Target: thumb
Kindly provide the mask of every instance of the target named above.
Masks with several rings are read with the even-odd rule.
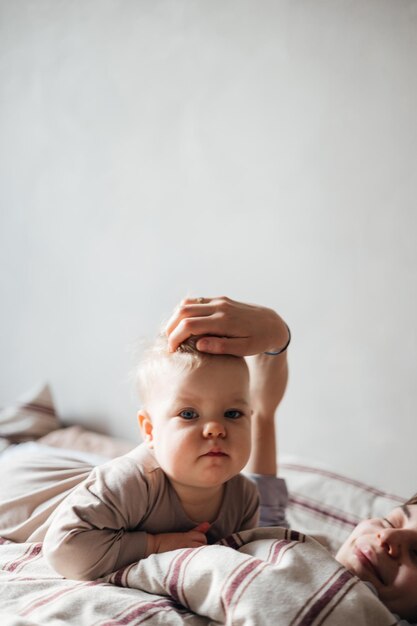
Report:
[[[214,354],[227,354],[237,356],[245,356],[249,354],[248,350],[249,346],[249,342],[248,338],[232,338],[224,337],[206,336],[201,338],[196,342],[196,346],[199,351]]]
[[[206,533],[209,529],[211,526],[212,525],[208,522],[202,522],[194,528],[194,530],[199,532]]]

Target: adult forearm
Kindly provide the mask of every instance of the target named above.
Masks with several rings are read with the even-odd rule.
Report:
[[[247,359],[250,370],[251,380],[251,399],[253,411],[252,418],[252,445],[251,454],[245,470],[253,473],[269,475],[276,475],[277,471],[276,421],[275,416],[286,390],[288,379],[287,353],[276,356],[260,355]]]

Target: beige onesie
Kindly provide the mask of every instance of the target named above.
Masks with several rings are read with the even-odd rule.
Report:
[[[187,516],[175,491],[153,455],[145,445],[141,444],[129,453],[95,468],[88,477],[66,497],[53,514],[44,541],[44,554],[54,569],[68,578],[85,579],[96,579],[144,557],[146,548],[146,533],[184,532],[195,528],[196,523]],[[257,527],[259,519],[259,498],[256,486],[242,475],[237,475],[226,483],[222,504],[217,517],[207,534],[209,544],[240,530]]]

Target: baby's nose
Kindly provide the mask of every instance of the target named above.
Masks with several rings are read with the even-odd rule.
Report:
[[[206,423],[204,427],[203,432],[204,437],[211,439],[212,438],[224,438],[226,435],[226,431],[224,425],[219,422],[215,421],[211,421]]]
[[[396,558],[400,555],[401,549],[401,539],[400,530],[388,528],[378,533],[378,537],[380,544],[391,557]]]

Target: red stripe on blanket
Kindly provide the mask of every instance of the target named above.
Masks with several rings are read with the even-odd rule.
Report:
[[[127,566],[120,569],[113,575],[111,579],[111,583],[117,586],[126,586],[126,578],[125,573],[126,575],[127,571],[131,569],[133,564],[131,564]]]
[[[404,503],[404,499],[396,495],[387,493],[356,480],[327,470],[297,464],[287,463],[280,463],[280,468],[297,471],[306,473],[317,474],[348,484],[361,488],[362,490],[377,496],[394,500],[400,503]]]
[[[284,539],[285,540],[280,540],[273,542],[269,553],[267,559],[267,561],[275,564],[279,562],[279,560],[284,548],[291,544],[291,541]]]
[[[337,579],[311,607],[304,616],[298,623],[297,626],[310,626],[321,612],[322,612],[329,603],[341,590],[349,581],[352,581],[353,577],[351,573],[345,570],[343,570]]]
[[[36,609],[54,601],[58,598],[64,595],[80,589],[84,587],[94,586],[101,583],[94,581],[90,582],[78,583],[67,587],[59,591],[57,591],[49,595],[45,595],[35,602],[30,604],[27,608],[22,610],[19,614],[22,617],[28,615]]]
[[[121,568],[109,576],[107,582],[115,585],[121,587],[128,587],[128,577],[129,573],[133,567],[137,564],[134,562]]]
[[[42,548],[42,542],[37,544],[33,545],[28,554],[17,561],[13,562],[13,569],[9,568],[9,571],[15,571],[23,569],[28,563],[30,561],[34,559],[40,555]]]
[[[224,606],[227,607],[231,604],[233,597],[238,589],[249,575],[261,564],[265,565],[265,563],[257,559],[251,559],[249,563],[240,571],[237,574],[228,587],[228,588],[224,597]]]
[[[178,585],[179,577],[181,568],[183,563],[188,556],[192,553],[196,553],[196,548],[190,548],[185,550],[184,550],[174,559],[168,572],[164,582],[165,587],[165,581],[167,581],[169,576],[170,578],[168,588],[168,592],[175,601],[180,602],[179,598]]]
[[[358,579],[352,579],[346,586],[341,594],[340,593],[335,602],[329,606],[327,611],[323,611],[320,621],[318,625],[319,626],[324,623],[327,618],[339,605],[347,594],[359,581]]]
[[[45,413],[52,416],[56,416],[56,412],[52,407],[43,405],[41,404],[31,402],[20,406],[20,409],[24,410],[28,410],[40,413]]]
[[[336,579],[344,569],[343,566],[339,566],[338,569],[333,572],[330,577],[325,580],[314,592],[312,595],[307,598],[304,603],[297,612],[289,625],[289,626],[293,626],[298,624],[298,620],[301,615],[306,613],[309,609],[309,608],[315,600],[315,598],[320,597],[323,591],[323,589],[328,588],[332,581]]]
[[[334,520],[338,521],[351,527],[355,527],[360,520],[360,517],[354,520],[335,512],[329,510],[316,504],[301,498],[292,496],[289,499],[290,505],[293,504],[309,510],[319,514],[322,516],[329,517]]]
[[[123,575],[126,569],[127,568],[123,568],[119,570],[118,570],[112,579],[112,583],[116,585],[117,586],[123,586],[122,583]]]
[[[190,605],[185,590],[186,571],[192,559],[194,559],[196,555],[207,548],[207,546],[203,546],[201,547],[192,549],[190,556],[186,563],[183,566],[182,581],[177,583],[177,596],[178,594],[180,604],[184,606],[189,607]]]
[[[38,556],[41,551],[42,546],[41,542],[36,544],[30,544],[25,550],[23,554],[16,560],[7,563],[1,568],[5,571],[14,572],[19,568],[23,567],[23,564],[27,564],[25,562],[34,558]]]
[[[274,563],[278,563],[286,551],[294,547],[299,543],[304,543],[306,538],[304,534],[294,530],[290,529],[286,529],[285,534],[285,539],[281,540],[274,541],[271,546],[267,559],[268,562]]]
[[[171,600],[164,598],[163,599],[147,602],[138,606],[133,609],[129,608],[127,613],[123,616],[124,610],[119,615],[104,622],[100,623],[100,626],[122,626],[130,624],[133,620],[137,624],[142,623],[150,619],[158,613],[167,609],[175,609],[175,603]]]

